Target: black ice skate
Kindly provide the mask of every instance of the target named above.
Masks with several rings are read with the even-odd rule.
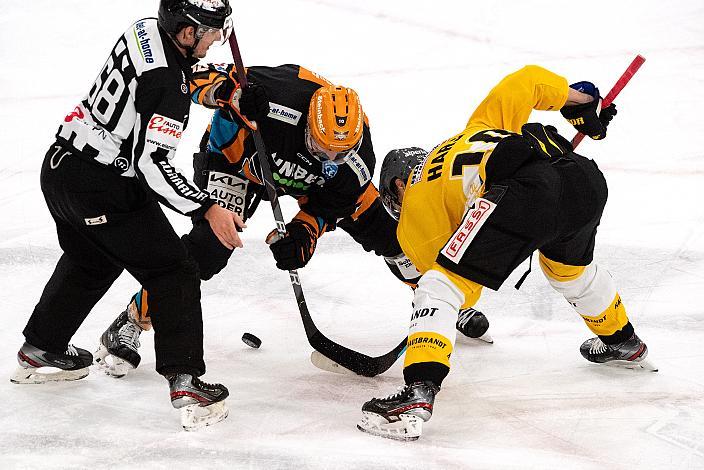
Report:
[[[619,366],[633,369],[640,368],[657,372],[657,369],[650,361],[646,360],[648,349],[645,343],[634,333],[629,339],[621,343],[610,345],[604,343],[597,337],[589,339],[582,344],[580,348],[580,352],[584,358],[591,362]]]
[[[12,383],[21,384],[36,384],[54,381],[67,381],[76,380],[86,377],[89,373],[89,367],[92,362],[93,357],[89,351],[70,345],[64,353],[53,353],[41,350],[25,342],[16,355],[20,367],[15,372],[10,379]]]
[[[166,377],[169,383],[171,402],[174,408],[181,409],[181,424],[185,430],[191,431],[220,422],[228,416],[229,411],[224,401],[230,395],[228,390],[223,384],[211,384],[203,382],[198,378],[188,374],[173,374]]]
[[[493,343],[493,339],[488,332],[489,322],[487,318],[483,313],[472,308],[468,308],[466,309],[461,309],[459,312],[458,320],[456,324],[456,329],[465,336],[470,338],[482,340],[488,343]]]
[[[431,419],[435,395],[441,390],[434,383],[428,381],[424,382],[417,382],[403,387],[396,393],[380,399],[373,398],[362,406],[363,418],[356,426],[360,431],[387,438],[399,440],[417,440],[422,432],[422,423]]]
[[[107,374],[117,378],[122,377],[130,371],[138,366],[141,360],[138,350],[140,346],[139,337],[142,331],[140,326],[133,322],[128,312],[129,305],[114,321],[102,335],[100,341],[100,346],[96,353],[95,363]]]

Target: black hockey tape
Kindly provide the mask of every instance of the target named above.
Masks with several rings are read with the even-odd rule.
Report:
[[[242,341],[249,346],[256,349],[260,347],[262,342],[259,338],[254,335],[250,333],[245,332],[242,336]]]

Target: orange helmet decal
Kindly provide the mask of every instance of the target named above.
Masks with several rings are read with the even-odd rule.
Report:
[[[313,95],[310,102],[308,121],[309,130],[312,138],[324,149],[337,152],[349,150],[356,146],[362,138],[364,121],[365,117],[357,93],[352,89],[341,86],[330,85],[319,88]]]

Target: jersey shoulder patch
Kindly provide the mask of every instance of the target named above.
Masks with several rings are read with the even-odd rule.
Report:
[[[359,181],[360,186],[364,185],[371,180],[371,173],[368,167],[362,158],[358,154],[354,154],[348,158],[346,163],[352,170],[356,175]]]
[[[159,32],[156,19],[152,18],[146,18],[136,22],[125,34],[130,54],[139,75],[145,72],[162,67],[168,67],[163,44]]]
[[[299,72],[298,76],[300,79],[309,81],[320,85],[321,86],[329,86],[333,84],[330,81],[320,75],[305,68],[299,65]]]

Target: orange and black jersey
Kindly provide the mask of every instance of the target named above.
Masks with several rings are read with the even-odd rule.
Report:
[[[275,67],[255,66],[247,68],[247,78],[264,88],[270,101],[270,111],[268,117],[258,124],[268,153],[270,164],[277,189],[281,192],[298,198],[305,212],[332,225],[339,219],[351,216],[358,208],[360,198],[369,187],[375,164],[375,158],[368,123],[365,116],[363,139],[359,152],[340,166],[324,164],[307,151],[304,135],[310,101],[314,92],[322,86],[331,84],[326,79],[298,65],[288,64]],[[233,116],[221,109],[216,109],[202,142],[202,151],[223,156],[233,165],[233,170],[254,183],[261,184],[258,156],[249,129],[240,116]],[[213,89],[226,78],[233,66],[226,64],[213,64],[196,69],[191,89],[192,101],[213,108]]]

